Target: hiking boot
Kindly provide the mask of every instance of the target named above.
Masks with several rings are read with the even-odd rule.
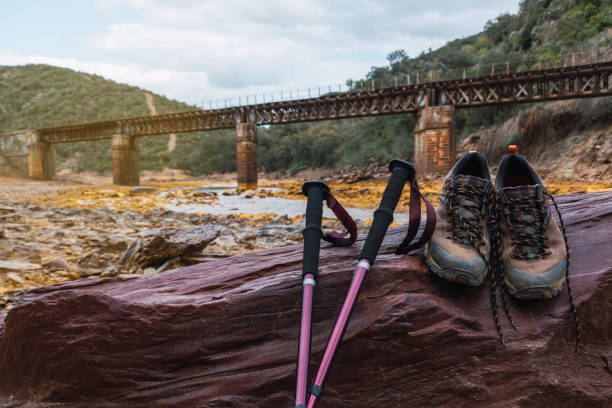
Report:
[[[507,154],[501,161],[496,178],[496,187],[500,194],[500,225],[502,236],[502,248],[501,255],[505,273],[505,282],[510,294],[518,298],[527,299],[550,298],[559,293],[563,287],[566,277],[566,265],[567,252],[565,240],[551,213],[551,197],[541,179],[523,156],[516,154]]]
[[[432,272],[445,279],[473,286],[481,286],[487,274],[490,246],[487,225],[489,215],[488,194],[493,193],[487,160],[482,154],[473,152],[463,155],[450,172],[445,180],[439,203],[436,209],[437,221],[434,233],[425,250],[427,263]]]

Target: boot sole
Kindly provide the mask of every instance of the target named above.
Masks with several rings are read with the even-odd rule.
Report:
[[[505,281],[508,291],[511,295],[519,299],[523,299],[527,300],[534,299],[546,299],[551,298],[555,296],[560,293],[564,286],[564,278],[554,285],[550,286],[536,286],[526,287],[518,289],[513,286],[506,279]]]
[[[426,263],[432,272],[442,278],[446,280],[463,284],[471,286],[480,286],[484,282],[484,278],[476,275],[470,272],[465,270],[453,269],[444,269],[439,266],[432,258],[428,250],[426,249],[427,254],[426,259]]]

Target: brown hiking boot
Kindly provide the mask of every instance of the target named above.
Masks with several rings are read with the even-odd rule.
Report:
[[[447,176],[436,211],[437,219],[435,231],[425,250],[427,263],[432,272],[445,279],[473,286],[481,285],[487,275],[490,246],[487,226],[489,214],[490,195],[494,193],[491,183],[487,160],[481,153],[469,153],[462,156]]]
[[[501,161],[496,178],[496,187],[500,194],[500,225],[502,236],[502,246],[501,257],[503,262],[506,285],[510,294],[518,298],[525,299],[551,298],[560,292],[566,280],[567,256],[566,240],[556,223],[551,213],[551,202],[554,202],[540,178],[524,157],[517,154],[507,154]]]

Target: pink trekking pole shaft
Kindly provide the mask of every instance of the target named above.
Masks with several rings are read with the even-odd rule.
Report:
[[[393,213],[399,200],[406,181],[415,177],[415,168],[409,163],[395,158],[389,165],[392,174],[384,192],[379,207],[374,213],[374,218],[360,255],[360,259],[353,277],[348,293],[329,339],[320,365],[313,384],[307,408],[313,408],[322,394],[323,385],[337,349],[346,329],[355,303],[366,274],[374,262],[388,228],[393,220]]]
[[[318,181],[311,181],[303,184],[302,193],[308,197],[305,220],[303,259],[303,295],[298,354],[295,408],[306,408],[308,376],[308,369],[310,357],[312,304],[315,281],[318,271],[320,244],[322,236],[322,202],[329,193],[329,188],[325,183]]]

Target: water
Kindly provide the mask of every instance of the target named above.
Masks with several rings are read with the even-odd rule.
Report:
[[[184,213],[194,213],[199,212],[203,214],[218,215],[243,214],[254,215],[268,213],[273,213],[280,216],[285,215],[292,217],[305,214],[306,200],[289,199],[278,197],[271,197],[261,198],[256,195],[251,198],[245,198],[245,192],[238,195],[226,196],[218,193],[218,199],[211,203],[201,204],[190,202],[194,199],[188,200],[174,199],[168,204],[163,207],[169,210]],[[375,208],[366,208],[346,207],[346,209],[353,218],[361,220],[372,219]],[[210,192],[220,192],[229,189],[235,190],[235,185],[211,185],[202,187],[191,187],[184,190]],[[394,213],[394,221],[399,224],[404,224],[408,222],[408,214]],[[323,210],[323,217],[336,218],[331,210],[324,205]],[[281,189],[273,187],[268,188],[264,187],[259,190],[277,191]]]

